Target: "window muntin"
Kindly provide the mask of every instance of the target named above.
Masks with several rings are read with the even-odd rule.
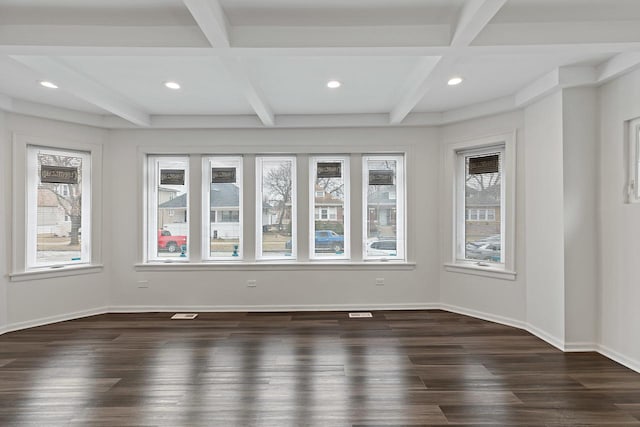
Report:
[[[457,152],[457,193],[457,199],[460,205],[458,215],[462,220],[458,221],[457,240],[457,259],[462,260],[505,265],[504,236],[505,225],[503,219],[505,215],[505,186],[503,169],[505,148],[503,143],[502,145],[478,149],[465,150]],[[470,167],[470,162],[476,164],[487,159],[491,162],[491,167],[484,170]]]
[[[203,218],[211,219],[204,224],[205,234],[203,238],[204,245],[203,252],[203,259],[243,260],[243,219],[244,215],[243,206],[243,160],[242,156],[213,156],[204,159],[203,187],[204,191],[203,204]]]
[[[296,231],[296,208],[297,204],[296,189],[296,158],[292,156],[275,157],[269,156],[256,156],[256,163],[256,259],[295,259],[297,246]]]
[[[86,264],[91,262],[91,154],[83,151],[50,148],[28,145],[27,149],[28,185],[27,228],[27,251],[26,268],[30,269],[61,265]]]
[[[350,204],[349,156],[315,156],[310,159],[310,210],[310,226],[309,245],[310,259],[348,259],[350,255]]]
[[[189,185],[189,158],[185,156],[176,157],[162,156],[148,156],[148,162],[149,178],[147,231],[148,235],[147,244],[147,256],[149,260],[187,260],[189,255]]]
[[[403,260],[405,256],[405,204],[404,157],[400,155],[371,155],[363,157],[363,211],[365,216],[363,220],[364,231],[363,260],[387,259]],[[376,242],[391,242],[385,244]],[[395,245],[395,249],[389,249]]]

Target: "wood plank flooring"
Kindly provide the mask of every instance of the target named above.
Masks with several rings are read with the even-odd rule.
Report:
[[[247,313],[201,313],[196,320],[168,320],[172,313],[101,315],[0,335],[0,426],[410,426],[467,425],[534,426],[640,426],[640,375],[596,353],[563,353],[524,331],[443,311],[375,311],[372,319],[349,319],[343,312]]]

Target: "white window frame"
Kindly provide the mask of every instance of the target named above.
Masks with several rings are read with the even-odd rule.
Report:
[[[348,155],[323,155],[309,157],[309,195],[316,195],[315,185],[317,173],[317,162],[342,162],[342,177],[344,181],[343,215],[344,219],[343,227],[344,233],[343,250],[343,254],[324,254],[320,256],[316,255],[315,240],[315,213],[316,209],[315,202],[315,197],[309,197],[309,260],[347,260],[351,258],[351,246],[350,219],[351,215],[350,202],[351,198],[350,187],[350,165],[351,157]],[[319,221],[331,221],[331,209],[327,206],[327,219],[322,219],[322,208],[319,212]],[[337,219],[337,206],[335,209]],[[323,197],[325,196],[323,191]]]
[[[157,237],[158,227],[158,189],[160,185],[160,163],[180,163],[184,162],[184,165],[179,166],[175,165],[163,166],[172,168],[177,167],[185,169],[185,180],[184,184],[186,189],[186,213],[188,229],[191,229],[190,203],[190,191],[189,172],[190,160],[188,155],[175,156],[169,155],[147,155],[147,184],[146,188],[148,200],[145,218],[146,216],[146,262],[188,262],[190,256],[191,234],[187,233],[187,245],[185,256],[176,258],[158,257],[158,241]]]
[[[42,278],[59,277],[102,272],[103,267],[101,263],[102,199],[102,145],[99,143],[38,137],[15,133],[13,137],[13,186],[12,203],[13,209],[12,222],[13,226],[11,268],[10,280],[15,282]],[[28,165],[29,145],[47,149],[58,150],[73,153],[86,153],[89,159],[90,171],[84,173],[89,182],[89,201],[85,202],[83,197],[83,245],[88,244],[85,258],[78,261],[41,266],[36,266],[28,259],[35,256],[35,242],[30,244],[29,199],[36,208],[35,214],[37,219],[37,194],[30,194],[31,181],[36,179],[36,175],[29,173]],[[86,227],[84,215],[89,215]]]
[[[202,259],[209,261],[226,261],[228,262],[244,260],[244,240],[243,236],[244,224],[244,179],[243,168],[244,156],[224,156],[205,156],[202,160],[203,164],[202,179],[202,193],[203,191],[202,206],[203,232],[202,237]],[[211,196],[212,168],[215,162],[226,163],[232,163],[236,162],[236,182],[239,187],[239,245],[237,257],[219,256],[211,256],[210,246],[211,226]],[[217,214],[216,212],[216,222],[218,222]]]
[[[447,162],[452,181],[452,221],[451,254],[449,260],[445,264],[446,270],[461,273],[475,274],[509,280],[515,280],[516,276],[515,252],[516,180],[516,140],[515,133],[495,135],[459,143],[449,144],[447,152],[448,158]],[[495,152],[497,146],[503,146],[501,177],[502,181],[501,194],[502,201],[500,214],[501,222],[501,253],[502,263],[494,263],[490,262],[464,259],[465,206],[464,193],[465,167],[462,153],[481,153],[487,150]]]
[[[297,158],[295,155],[285,156],[257,155],[255,158],[256,183],[255,192],[256,208],[255,215],[256,233],[255,240],[256,244],[255,251],[255,256],[257,261],[264,260],[284,260],[297,261],[297,162]],[[292,172],[291,217],[291,240],[292,244],[290,256],[265,256],[262,251],[263,243],[262,204],[263,188],[262,184],[263,172],[263,164],[264,160],[277,161],[292,161]]]
[[[628,195],[628,203],[640,203],[640,117],[629,122],[628,132],[629,136],[629,160]]]
[[[26,270],[34,270],[62,266],[90,264],[91,258],[91,153],[84,151],[47,147],[29,144],[27,148],[27,184],[28,188],[27,197],[27,239]],[[37,206],[39,177],[37,173],[38,163],[37,156],[38,152],[77,157],[81,158],[82,164],[82,180],[81,225],[89,230],[88,234],[83,233],[80,251],[81,255],[80,259],[75,261],[65,261],[37,264],[37,218],[38,210]]]
[[[407,213],[406,202],[405,155],[401,154],[371,154],[362,156],[362,214],[362,256],[364,261],[406,261],[406,235]],[[367,255],[368,200],[367,201],[369,184],[368,163],[369,160],[379,160],[381,159],[396,161],[396,250],[396,256],[390,258],[386,256],[371,256]]]

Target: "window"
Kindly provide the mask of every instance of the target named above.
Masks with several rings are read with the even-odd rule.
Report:
[[[203,259],[216,259],[239,260],[243,259],[243,211],[242,207],[243,193],[243,158],[239,156],[215,156],[203,159],[204,165],[203,180],[204,197],[203,206],[203,218],[211,218],[204,226],[206,232],[203,240],[205,247],[203,251]]]
[[[504,218],[505,198],[505,189],[503,168],[505,149],[503,144],[494,146],[458,151],[457,156],[458,173],[457,192],[457,199],[464,208],[465,214],[459,224],[457,232],[458,236],[458,259],[487,263],[504,264],[504,224],[500,218]]]
[[[640,122],[640,118],[633,120],[629,123],[629,173],[628,196],[628,201],[632,203],[640,202]]]
[[[188,186],[189,176],[189,157],[148,156],[148,177],[147,258],[151,260],[188,260],[189,213]]]
[[[364,241],[363,258],[367,260],[388,258],[402,260],[405,256],[405,229],[404,220],[405,216],[404,185],[404,157],[400,155],[372,155],[363,157],[363,211],[367,217],[363,219],[363,231]]]
[[[296,233],[296,158],[292,156],[280,157],[256,156],[256,208],[257,238],[256,259],[295,259],[297,246]]]
[[[91,156],[89,152],[51,148],[29,145],[27,149],[27,166],[28,170],[27,185],[27,252],[26,269],[76,264],[87,264],[91,262]]]
[[[350,218],[349,201],[349,156],[315,156],[310,159],[310,194],[315,196],[310,199],[310,212],[314,213],[310,221],[310,259],[348,259],[350,255],[350,245],[349,222]]]

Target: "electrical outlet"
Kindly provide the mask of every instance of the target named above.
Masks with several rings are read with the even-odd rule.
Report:
[[[376,286],[384,286],[384,278],[376,278]]]
[[[247,280],[247,286],[250,287],[256,287],[256,280]]]
[[[145,289],[149,287],[149,281],[147,280],[138,280],[137,283],[137,287],[141,289]]]

